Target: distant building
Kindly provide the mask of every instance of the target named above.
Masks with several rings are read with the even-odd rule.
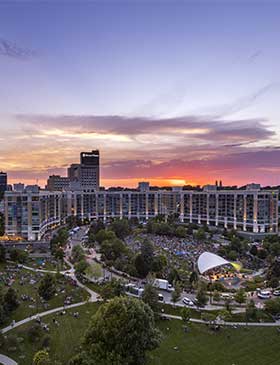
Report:
[[[22,183],[17,183],[13,184],[13,190],[19,192],[23,192],[25,188],[25,185]]]
[[[50,175],[47,181],[46,189],[49,191],[64,191],[70,188],[70,178],[68,177],[63,177],[59,175]]]
[[[92,191],[90,190],[98,191],[100,184],[100,155],[98,150],[93,150],[90,152],[81,152],[80,157],[80,164],[72,164],[68,169],[68,177],[71,183],[75,181],[80,183],[80,188],[83,190]]]
[[[208,184],[208,185],[203,186],[203,191],[217,191],[218,186],[217,184],[213,185]]]
[[[25,191],[28,192],[36,193],[40,191],[40,187],[37,185],[28,185],[25,187]]]
[[[251,184],[247,184],[246,186],[246,190],[260,190],[261,186],[260,184],[252,183]]]
[[[138,185],[138,190],[142,192],[145,192],[150,190],[150,183],[148,182],[139,182]]]
[[[1,172],[0,173],[0,193],[4,193],[7,189],[7,173]]]

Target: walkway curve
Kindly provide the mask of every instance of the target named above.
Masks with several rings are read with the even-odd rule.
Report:
[[[51,309],[47,311],[38,313],[19,321],[4,328],[0,330],[1,333],[3,334],[9,332],[9,331],[22,325],[34,320],[39,317],[43,317],[60,311],[67,310],[69,309],[78,307],[86,304],[90,302],[88,301],[82,301],[84,302],[75,303],[70,305],[64,306],[59,307]]]
[[[59,273],[63,275],[67,274],[65,273],[71,270],[56,271],[54,270],[39,269],[24,265],[22,265],[22,268],[28,270],[35,272],[47,273],[51,273],[54,274]]]
[[[4,355],[1,355],[0,353],[0,364],[7,365],[18,365],[18,363],[12,359]]]

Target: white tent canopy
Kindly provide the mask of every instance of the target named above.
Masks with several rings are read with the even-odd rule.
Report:
[[[203,252],[199,257],[197,263],[199,271],[202,274],[209,270],[214,268],[217,267],[225,265],[230,264],[230,262],[219,256],[215,254],[208,252]]]

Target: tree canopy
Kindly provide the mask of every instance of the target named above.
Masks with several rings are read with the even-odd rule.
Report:
[[[160,334],[155,325],[153,312],[148,305],[137,299],[125,297],[116,297],[100,307],[92,318],[89,328],[86,333],[83,343],[83,352],[70,362],[74,365],[143,365],[146,361],[146,352],[154,349],[159,345],[160,339]]]

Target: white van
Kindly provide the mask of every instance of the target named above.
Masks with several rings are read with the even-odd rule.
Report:
[[[262,290],[257,293],[259,294],[257,294],[260,299],[270,299],[271,297],[271,292],[268,290]]]

